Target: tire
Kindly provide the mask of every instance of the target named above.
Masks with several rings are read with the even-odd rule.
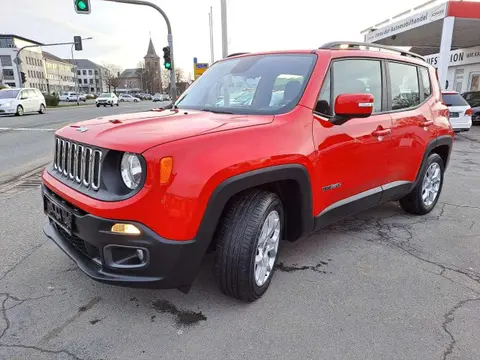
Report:
[[[23,106],[19,105],[17,106],[17,110],[15,114],[17,116],[23,116],[24,114],[24,110]]]
[[[425,166],[419,175],[417,184],[411,193],[400,199],[400,205],[408,213],[419,215],[423,215],[432,211],[438,201],[442,190],[443,184],[445,167],[442,159],[438,154],[433,153],[428,156]],[[439,184],[437,185],[433,185],[433,189],[438,189],[433,200],[431,198],[432,196],[425,201],[422,196],[428,192],[425,188],[432,189],[432,188],[428,186],[428,181],[424,188],[424,184],[428,176],[427,172],[430,176],[438,170],[439,171],[438,176],[434,176],[433,184]],[[432,184],[431,180],[429,184]]]
[[[119,105],[118,101],[116,104],[117,108]]]
[[[134,102],[135,103],[139,101],[135,99]]]
[[[40,105],[39,114],[44,114],[45,112],[45,105],[43,104]]]
[[[227,205],[216,235],[216,251],[214,269],[216,279],[220,288],[224,294],[246,302],[251,302],[260,298],[266,291],[270,284],[278,257],[279,245],[283,231],[283,206],[278,196],[273,193],[257,190],[249,190],[235,196]],[[275,213],[278,217],[278,228],[272,234],[271,239],[277,238],[276,247],[272,248],[274,255],[271,250],[263,254],[271,254],[269,265],[266,269],[270,268],[270,272],[265,272],[263,277],[258,278],[264,283],[258,283],[256,277],[256,268],[260,271],[263,261],[256,265],[256,258],[259,254],[257,247],[261,239],[262,229],[266,223],[267,218],[274,219],[273,223],[277,224]],[[269,243],[266,239],[264,244]],[[271,261],[273,257],[273,265]]]
[[[110,104],[112,108],[114,106],[113,102]]]
[[[96,104],[97,109],[99,106],[100,108],[100,104]]]

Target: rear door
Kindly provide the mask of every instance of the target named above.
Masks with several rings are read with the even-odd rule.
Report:
[[[334,217],[342,217],[377,204],[381,198],[382,188],[390,161],[391,137],[391,116],[385,112],[384,71],[381,60],[377,59],[347,58],[333,61],[328,74],[323,84],[314,113],[313,130],[315,146],[317,150],[317,155],[315,171],[317,180],[315,185],[321,194],[316,207],[325,214],[334,210]],[[350,93],[371,93],[374,97],[374,112],[369,118],[354,118],[341,125],[335,126],[328,119],[334,115],[334,100],[338,95]],[[327,220],[333,216],[326,216]]]

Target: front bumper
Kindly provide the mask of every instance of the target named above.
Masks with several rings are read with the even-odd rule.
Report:
[[[15,114],[16,112],[16,108],[14,107],[4,107],[0,106],[0,114]]]
[[[112,226],[119,221],[97,217],[74,207],[62,199],[44,185],[42,185],[42,196],[44,200],[44,209],[46,213],[46,198],[53,200],[69,210],[73,216],[73,226],[71,235],[50,218],[44,229],[44,233],[62,249],[71,259],[75,261],[81,270],[92,279],[106,283],[123,286],[147,288],[178,288],[184,291],[188,291],[195,277],[204,254],[200,241],[193,240],[187,241],[175,241],[164,239],[147,227],[137,222],[127,222],[136,226],[141,231],[141,235],[124,235],[111,232]],[[105,249],[107,245],[115,245],[146,249],[148,254],[146,264],[140,268],[113,268],[105,255]]]

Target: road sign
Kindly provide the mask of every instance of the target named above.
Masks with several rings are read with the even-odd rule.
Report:
[[[16,57],[15,58],[13,61],[16,65],[20,65],[22,62],[22,60],[20,58]]]
[[[194,79],[196,79],[200,76],[208,69],[209,65],[208,63],[199,63],[197,62],[197,58],[194,58]]]

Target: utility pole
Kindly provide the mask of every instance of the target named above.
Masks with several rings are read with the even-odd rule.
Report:
[[[168,36],[167,41],[168,39],[168,45],[170,49],[171,59],[170,79],[171,85],[171,96],[172,102],[175,102],[177,94],[176,89],[175,68],[174,61],[173,39],[171,25],[169,20],[165,12],[157,5],[147,1],[139,0],[103,0],[106,1],[129,4],[135,5],[139,5],[148,6],[153,8],[159,12],[163,17],[165,21],[167,26]]]
[[[210,58],[210,64],[211,66],[214,62],[214,46],[213,27],[213,15],[212,6],[210,6],[209,18],[209,22],[210,40],[210,53],[211,51]]]
[[[222,39],[222,57],[225,58],[228,56],[228,42],[227,21],[227,0],[221,0],[221,17]]]

